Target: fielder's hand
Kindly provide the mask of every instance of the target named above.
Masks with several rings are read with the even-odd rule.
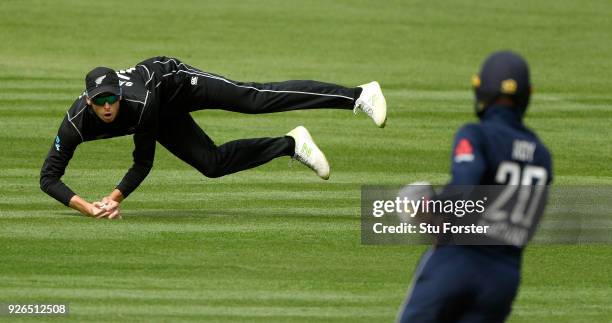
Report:
[[[104,197],[101,202],[94,202],[93,205],[98,208],[104,211],[100,213],[95,218],[122,219],[120,211],[119,203],[107,197]]]
[[[425,202],[431,198],[435,193],[433,189],[431,184],[427,182],[414,182],[403,187],[396,195],[402,199],[406,199],[414,201],[421,201]],[[408,213],[402,212],[398,212],[398,216],[402,222],[409,223],[413,222],[416,223],[424,222],[425,218],[428,217],[420,212],[421,207],[417,209],[410,209]]]
[[[85,211],[81,212],[88,216],[98,218],[108,215],[108,213],[105,209],[101,208],[101,203],[99,202],[94,202],[94,203],[87,205]]]

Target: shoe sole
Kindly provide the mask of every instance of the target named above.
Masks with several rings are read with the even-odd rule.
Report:
[[[387,119],[387,107],[386,100],[382,92],[382,90],[378,82],[374,80],[374,84],[376,87],[377,92],[380,94],[380,98],[382,99],[383,103],[384,115],[384,119],[380,125],[378,125],[378,127],[383,128],[385,127]]]

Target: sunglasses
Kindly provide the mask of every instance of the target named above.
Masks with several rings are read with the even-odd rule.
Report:
[[[103,106],[107,103],[111,104],[111,105],[118,101],[119,97],[116,95],[109,95],[107,96],[99,96],[92,99],[92,100],[94,104],[99,106]]]

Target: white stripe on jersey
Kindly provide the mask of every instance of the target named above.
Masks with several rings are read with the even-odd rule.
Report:
[[[140,124],[142,117],[143,114],[145,109],[146,109],[146,103],[150,92],[147,89],[147,91],[144,101],[142,110],[138,121],[138,125],[140,125]]]
[[[82,135],[76,126],[72,121],[72,119],[70,119],[70,116],[67,110],[68,120],[72,125],[75,129],[81,138],[83,143],[84,141],[84,139]],[[82,109],[81,111],[83,111]]]

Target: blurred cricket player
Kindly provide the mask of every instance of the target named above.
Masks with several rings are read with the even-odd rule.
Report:
[[[551,156],[547,148],[530,129],[524,125],[523,118],[529,102],[531,88],[528,65],[522,57],[512,52],[502,51],[493,54],[486,59],[479,74],[472,79],[476,98],[476,113],[480,120],[479,124],[468,124],[461,127],[454,138],[451,169],[452,179],[445,189],[459,185],[495,185],[503,192],[488,204],[498,208],[490,223],[499,224],[495,233],[499,237],[510,236],[504,230],[534,232],[543,211],[548,191],[543,194],[535,194],[552,182]],[[519,285],[523,249],[531,236],[526,234],[522,239],[496,245],[469,245],[441,244],[435,245],[423,255],[413,277],[411,289],[398,315],[398,322],[504,322],[508,316]]]

